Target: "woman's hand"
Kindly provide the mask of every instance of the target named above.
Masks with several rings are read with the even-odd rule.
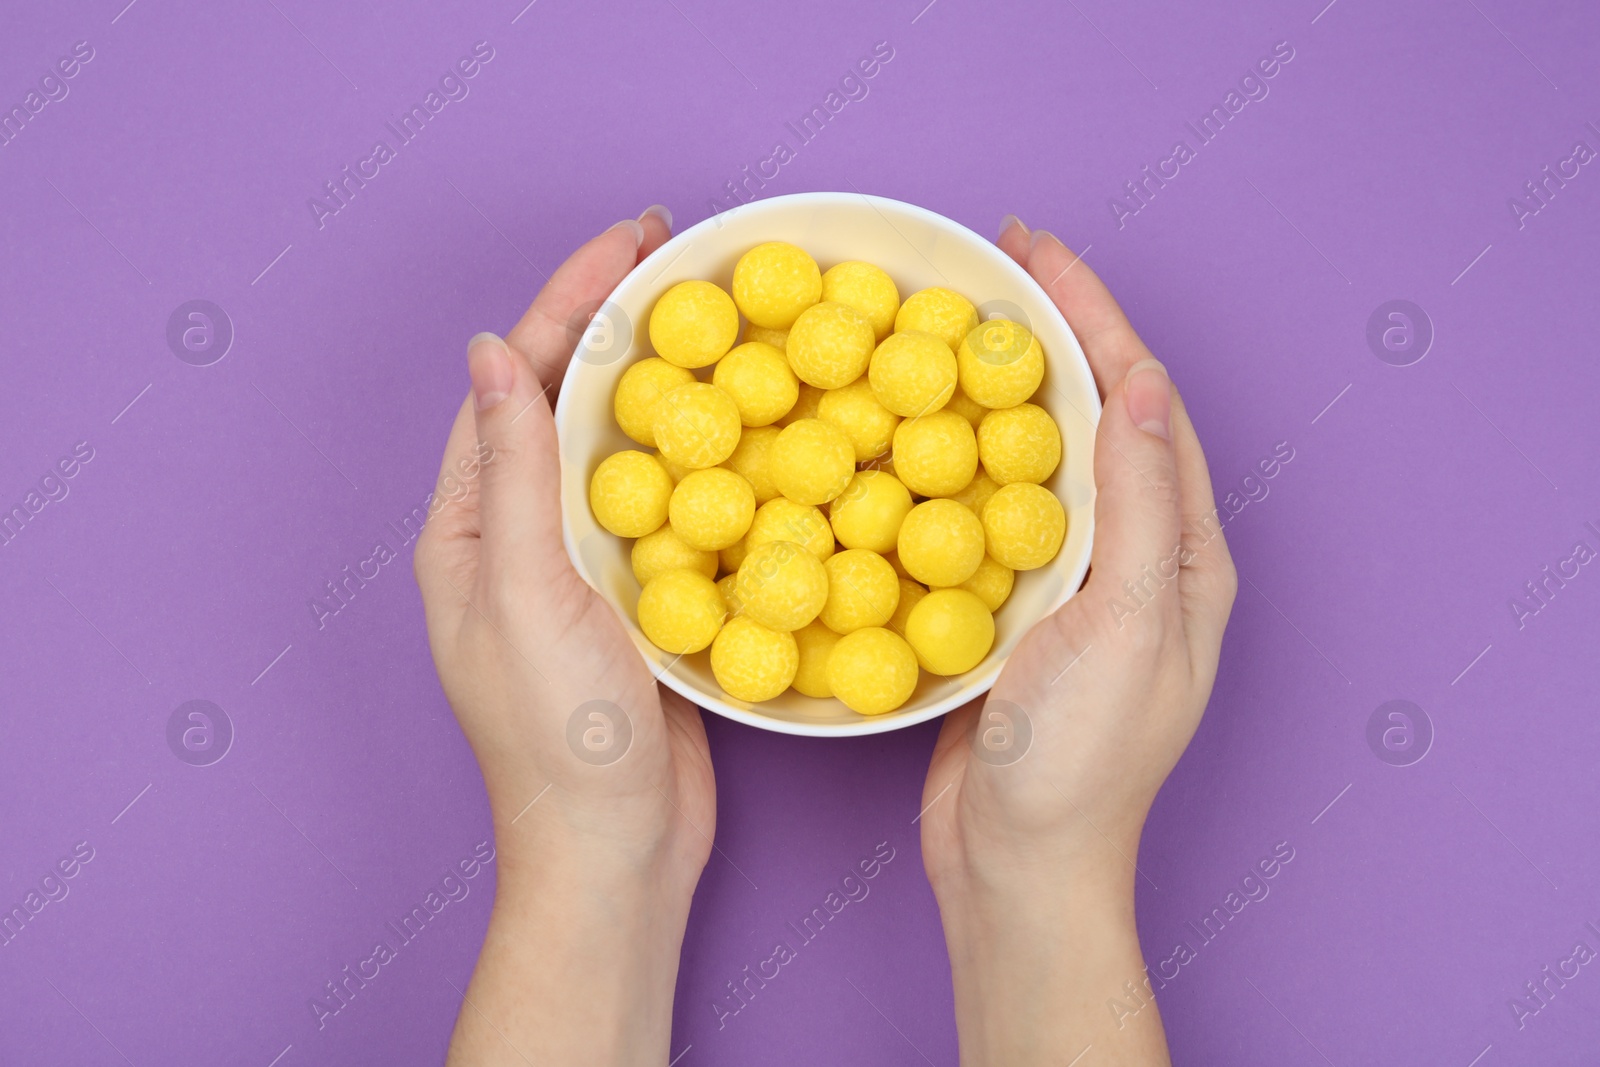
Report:
[[[1165,1041],[1145,976],[1132,914],[1140,832],[1154,797],[1194,734],[1213,685],[1223,631],[1236,593],[1236,575],[1218,523],[1204,453],[1174,387],[1094,272],[1052,236],[1008,219],[998,243],[1043,286],[1068,320],[1087,355],[1105,402],[1095,449],[1096,527],[1090,579],[1078,595],[1024,636],[988,697],[949,715],[938,739],[923,799],[922,848],[950,944],[963,1064],[1068,1062],[1092,1045],[1092,1063],[1166,1063]],[[1107,1005],[1113,997],[1135,1011],[1119,1013]]]
[[[458,413],[446,447],[435,507],[416,549],[415,568],[426,611],[429,638],[441,683],[482,768],[495,827],[499,881],[493,917],[452,1041],[452,1063],[579,1062],[600,1064],[666,1062],[674,982],[690,898],[710,851],[716,796],[704,729],[696,707],[659,686],[613,611],[571,568],[562,543],[554,396],[587,317],[635,265],[670,236],[670,215],[655,208],[590,240],[559,268],[505,340],[481,333],[468,347],[471,393]]]

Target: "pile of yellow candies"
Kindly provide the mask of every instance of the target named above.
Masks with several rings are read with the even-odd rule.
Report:
[[[664,292],[651,311],[647,332],[656,355],[628,366],[616,388],[613,413],[624,434],[648,449],[620,451],[602,461],[590,481],[590,506],[602,528],[634,541],[630,562],[641,587],[636,619],[647,638],[669,655],[709,651],[712,673],[730,697],[759,704],[792,688],[811,698],[835,697],[864,716],[888,713],[911,697],[922,670],[941,676],[961,675],[985,659],[995,639],[994,614],[1010,596],[1015,572],[1045,566],[1058,554],[1066,529],[1066,511],[1043,483],[1062,460],[1061,434],[1047,411],[1030,402],[1046,373],[1043,350],[1026,326],[999,318],[981,322],[971,301],[945,288],[927,288],[903,300],[888,273],[866,262],[842,262],[823,272],[811,255],[791,244],[771,241],[752,248],[736,263],[730,293],[709,281],[683,281]]]

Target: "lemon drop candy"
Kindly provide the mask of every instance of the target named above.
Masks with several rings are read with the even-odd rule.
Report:
[[[699,572],[709,578],[715,578],[719,558],[715,552],[695,548],[683,540],[668,524],[635,541],[630,552],[630,560],[633,573],[641,587],[658,575],[672,569],[687,569]]]
[[[995,626],[991,612],[979,597],[965,589],[941,589],[930,592],[910,612],[905,625],[905,637],[915,653],[921,667],[931,673],[944,676],[960,674],[972,669],[987,655],[994,642]]]
[[[828,580],[822,562],[802,546],[790,541],[774,541],[751,550],[740,564],[735,591],[741,603],[741,613],[772,629],[788,632],[798,629],[815,619],[827,600]]]
[[[739,614],[742,608],[742,603],[737,596],[737,574],[728,574],[716,581],[716,587],[721,595],[726,606],[727,616],[730,619]]]
[[[738,311],[732,298],[715,284],[706,281],[690,280],[674,285],[658,299],[650,314],[648,329],[651,344],[658,356],[677,367],[693,369],[710,365],[727,353],[737,338],[739,327]]]
[[[798,382],[783,352],[762,342],[746,342],[735,347],[719,360],[713,373],[712,384],[726,392],[736,403],[743,425],[749,427],[766,427],[788,413],[798,398]]]
[[[906,622],[910,613],[921,600],[928,595],[929,590],[915,581],[901,576],[898,580],[899,586],[899,599],[895,611],[886,626],[904,638]]]
[[[720,466],[691,472],[675,487],[669,501],[669,521],[674,532],[691,547],[711,552],[717,552],[732,545],[745,536],[753,519],[755,508],[754,494],[748,482],[735,472]]]
[[[1017,406],[989,411],[979,426],[976,434],[981,465],[996,483],[1002,485],[1018,482],[1041,483],[1055,471],[1061,459],[1062,446],[1060,432],[1055,422],[1043,408],[1031,403],[1022,403]]]
[[[985,550],[985,528],[971,510],[953,500],[936,499],[926,501],[914,507],[901,525],[897,549],[899,560],[914,579],[932,587],[958,586],[973,575],[982,561]]]
[[[799,664],[799,655],[795,638],[788,633],[770,629],[741,614],[729,620],[717,634],[711,648],[710,660],[713,673],[720,686],[732,697],[754,703],[772,699],[787,689],[794,678]]]
[[[641,444],[652,447],[656,445],[654,423],[662,395],[673,388],[696,380],[692,372],[657,357],[650,357],[630,365],[621,376],[614,395],[613,410],[617,424],[628,437]]]
[[[776,440],[780,431],[778,427],[765,426],[744,428],[737,445],[723,465],[746,479],[751,486],[758,506],[780,495],[776,485],[772,480],[768,468],[768,456],[772,442]]]
[[[822,278],[818,265],[810,255],[795,245],[783,242],[766,242],[749,249],[735,264],[732,281],[733,302],[752,324],[771,329],[789,329],[801,313],[821,300]]]
[[[934,334],[916,330],[893,333],[877,347],[870,360],[868,376],[872,392],[887,410],[904,417],[916,417],[930,414],[943,408],[954,392],[958,377],[956,360],[949,346]]]
[[[658,529],[666,519],[668,505],[673,489],[672,481],[666,470],[653,456],[634,450],[625,450],[609,456],[598,465],[591,479],[589,490],[590,506],[596,520],[604,529],[619,537],[634,538],[642,537]]]
[[[815,416],[839,428],[852,443],[857,463],[880,457],[890,449],[894,431],[901,421],[900,417],[883,406],[876,397],[868,377],[864,376],[840,388],[823,391],[815,409]]]
[[[637,615],[640,628],[653,644],[668,654],[683,655],[700,651],[709,646],[722,626],[727,611],[724,599],[711,579],[694,570],[672,569],[657,575],[643,589],[638,602]]]
[[[1045,367],[1044,354],[1037,340],[1026,327],[1008,320],[994,319],[977,326],[962,339],[956,349],[960,389],[975,403],[991,409],[1013,407],[1029,399],[1042,382]]]
[[[938,411],[931,414],[903,421],[895,431],[892,455],[895,474],[908,489],[922,496],[943,497],[960,491],[972,481],[978,467],[978,449],[974,431],[965,418],[953,412]]]
[[[872,326],[876,340],[881,341],[892,332],[900,302],[898,289],[890,276],[879,267],[860,261],[845,261],[837,264],[822,274],[821,300],[846,304],[861,312]]]
[[[976,429],[984,416],[990,410],[974,401],[963,392],[958,384],[943,410],[949,410],[961,415]]]
[[[836,540],[848,549],[864,549],[880,554],[892,552],[896,547],[900,526],[913,505],[910,493],[893,475],[882,471],[865,470],[857,473],[845,490],[830,504],[829,518]]]
[[[744,341],[749,342],[760,342],[773,346],[781,352],[785,351],[788,329],[773,329],[759,326],[751,322],[746,331]]]
[[[834,552],[835,540],[828,518],[815,506],[799,504],[781,496],[759,506],[744,541],[747,553],[771,542],[788,541],[803,546],[820,561],[826,560]]]
[[[803,419],[784,427],[768,451],[768,471],[783,496],[798,504],[821,505],[839,495],[849,483],[855,472],[855,450],[841,429],[819,419]]]
[[[867,627],[842,637],[829,654],[827,666],[827,681],[834,695],[852,710],[864,715],[885,714],[903,705],[915,689],[918,677],[918,663],[911,646],[900,636],[885,628]]]
[[[972,576],[955,588],[964,589],[977,595],[991,613],[996,612],[1008,598],[1014,585],[1014,571],[986,555]]]
[[[842,636],[824,625],[819,621],[814,621],[792,633],[798,652],[798,667],[791,683],[794,689],[804,695],[815,698],[826,698],[833,695],[827,681],[827,661],[832,650]]]
[[[794,323],[788,334],[785,351],[791,367],[801,380],[822,389],[839,388],[855,380],[866,370],[875,346],[875,336],[868,320],[854,308],[838,302],[822,302],[807,308]]]
[[[981,518],[989,555],[999,563],[1014,570],[1027,570],[1040,567],[1053,560],[1061,545],[1065,534],[1066,518],[1061,502],[1047,489],[1034,483],[1017,482],[1001,487],[984,506]],[[932,583],[942,585],[959,585],[961,581]]]
[[[818,616],[824,625],[838,633],[845,634],[866,627],[882,627],[890,620],[898,603],[899,591],[898,579],[892,567],[877,553],[860,549],[848,549],[831,556],[823,565],[828,579],[827,598]]]
[[[943,287],[932,287],[915,293],[904,301],[895,317],[894,328],[896,332],[915,330],[935,334],[954,351],[971,330],[979,324],[978,312],[971,302],[959,294]]]
[[[694,469],[680,464],[676,463],[658,451],[654,457],[666,471],[675,485]]]
[[[740,439],[741,425],[738,407],[729,395],[709,383],[691,382],[664,393],[658,406],[654,429],[658,448],[662,454],[674,463],[693,469],[713,468],[732,454]]]
[[[981,517],[982,507],[999,488],[999,484],[981,466],[976,472],[971,482],[961,490],[948,497],[965,505]]]
[[[801,380],[798,386],[798,397],[790,411],[776,422],[778,426],[783,427],[801,419],[818,417],[820,402],[826,391]]]

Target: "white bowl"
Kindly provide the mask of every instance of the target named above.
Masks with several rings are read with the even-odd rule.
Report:
[[[566,372],[555,414],[562,465],[563,532],[567,551],[579,574],[617,609],[641,654],[663,683],[702,707],[757,728],[808,736],[855,736],[897,729],[932,719],[988,691],[1016,643],[1031,625],[1076,594],[1089,567],[1094,505],[1093,446],[1101,405],[1092,375],[1073,332],[1038,284],[997,246],[961,225],[918,206],[856,193],[804,193],[764,199],[707,219],[675,236],[634,269],[596,313]],[[756,706],[725,695],[712,675],[708,651],[676,658],[652,646],[636,624],[639,590],[631,569],[630,542],[607,532],[594,521],[587,499],[591,476],[602,459],[619,450],[641,448],[618,429],[611,409],[615,387],[626,366],[650,354],[647,329],[649,312],[662,292],[680,281],[705,278],[729,289],[735,261],[752,246],[772,239],[791,242],[811,253],[824,270],[842,260],[864,260],[887,270],[904,296],[934,285],[950,288],[978,304],[982,318],[1012,318],[1029,326],[1043,347],[1047,366],[1044,384],[1032,401],[1047,409],[1063,432],[1063,462],[1046,484],[1063,501],[1069,519],[1063,548],[1049,566],[1017,574],[1013,594],[996,615],[996,641],[989,655],[973,670],[952,679],[923,674],[910,700],[895,712],[876,716],[857,715],[837,700],[809,698],[792,691]]]

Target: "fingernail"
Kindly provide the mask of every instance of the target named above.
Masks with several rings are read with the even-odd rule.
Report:
[[[1124,381],[1125,400],[1130,418],[1140,429],[1166,440],[1171,440],[1171,405],[1170,380],[1163,364],[1153,358],[1137,362],[1129,369]]]
[[[1007,214],[1001,219],[999,230],[999,235],[1002,239],[1009,229],[1014,226],[1021,227],[1025,233],[1029,232],[1027,228],[1015,214]]]
[[[625,228],[629,230],[633,236],[637,247],[642,245],[645,235],[643,227],[637,220],[632,219],[628,219],[616,223],[611,229]]]
[[[476,335],[469,341],[468,350],[469,375],[472,383],[475,407],[480,411],[498,404],[508,396],[514,385],[514,371],[509,352],[503,340],[493,333],[483,332]]]
[[[639,217],[641,221],[647,216],[653,215],[661,220],[670,231],[673,224],[673,215],[665,205],[655,204],[647,208]]]
[[[1058,239],[1047,230],[1040,229],[1031,231],[1030,246],[1030,252],[1036,249],[1042,240],[1048,239],[1060,243]]]

